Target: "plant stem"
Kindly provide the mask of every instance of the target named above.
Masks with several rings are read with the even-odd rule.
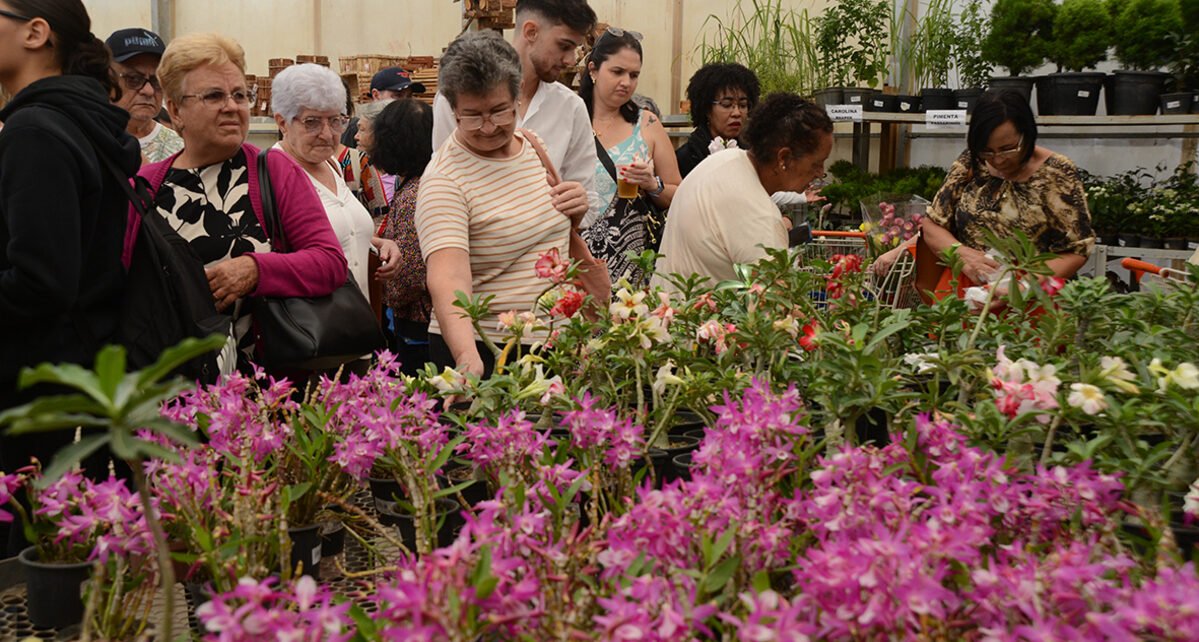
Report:
[[[146,520],[153,536],[158,559],[160,584],[163,594],[163,610],[161,616],[161,623],[158,638],[170,642],[174,615],[174,590],[175,578],[173,566],[164,531],[152,503],[141,460],[127,460],[136,484]]]
[[[1040,462],[1043,466],[1048,460],[1051,452],[1057,429],[1062,421],[1062,414],[1058,413],[1051,424],[1044,443],[1040,459]]]
[[[1178,449],[1164,465],[1163,469],[1168,480],[1170,472],[1174,465],[1178,463],[1183,454],[1187,452],[1190,448],[1193,435],[1189,435],[1184,438]]]

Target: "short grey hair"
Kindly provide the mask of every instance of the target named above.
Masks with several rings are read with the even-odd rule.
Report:
[[[369,102],[356,108],[356,114],[360,122],[371,122],[381,113],[386,106],[395,101],[390,99]]]
[[[271,85],[271,105],[273,113],[281,115],[287,122],[297,118],[303,109],[310,109],[321,112],[338,112],[345,115],[347,96],[345,87],[340,78],[335,72],[321,65],[306,63],[287,67],[274,78]]]
[[[516,50],[495,31],[467,32],[452,42],[445,52],[440,63],[439,88],[452,106],[456,108],[458,95],[484,95],[501,86],[508,88],[514,100],[518,95],[521,76],[520,60]]]

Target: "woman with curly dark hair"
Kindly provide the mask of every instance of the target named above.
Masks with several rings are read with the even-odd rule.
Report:
[[[692,77],[687,88],[687,97],[691,106],[691,117],[696,128],[686,142],[675,151],[681,175],[685,177],[710,154],[713,143],[716,138],[722,139],[721,147],[739,138],[744,130],[750,111],[756,107],[760,94],[759,80],[753,71],[738,63],[710,63],[698,70]]]
[[[664,277],[671,274],[707,276],[714,282],[736,278],[734,265],[754,263],[766,256],[766,249],[786,248],[788,243],[787,225],[771,197],[779,192],[804,192],[816,178],[824,176],[824,164],[831,152],[833,125],[824,109],[794,94],[776,92],[755,109],[742,139],[746,147],[714,154],[698,166],[683,182],[676,193],[664,234],[654,282],[672,288]]]
[[[396,186],[390,207],[378,230],[379,236],[393,241],[399,246],[399,264],[396,276],[384,283],[384,304],[390,309],[394,323],[392,350],[398,356],[404,373],[414,375],[428,360],[428,328],[432,306],[426,283],[426,266],[421,254],[414,218],[421,177],[432,156],[433,111],[431,107],[415,99],[408,98],[391,102],[371,122],[371,164],[382,172],[395,177]]]

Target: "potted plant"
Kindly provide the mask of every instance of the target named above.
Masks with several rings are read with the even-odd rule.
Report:
[[[1048,37],[1052,32],[1054,9],[1053,0],[997,0],[992,9],[991,18],[991,29],[983,45],[983,55],[988,62],[1008,70],[1009,77],[991,77],[989,89],[1016,91],[1030,99],[1034,80],[1021,75],[1040,66],[1047,55]]]
[[[913,41],[913,69],[917,85],[921,88],[921,110],[943,110],[956,108],[952,90],[948,88],[949,71],[952,65],[952,56],[955,34],[951,2],[947,0],[931,0],[926,6]]]
[[[954,93],[955,107],[972,113],[974,105],[982,94],[992,71],[992,66],[983,55],[983,44],[990,30],[989,17],[982,9],[981,0],[971,0],[958,15],[957,26],[953,38],[953,61],[958,73],[959,87]]]
[[[1181,19],[1177,0],[1109,0],[1109,12],[1113,14],[1112,30],[1116,58],[1123,68],[1114,72],[1107,82],[1107,110],[1110,115],[1151,115],[1157,112],[1168,75],[1158,70],[1171,59],[1173,45],[1169,35],[1181,30]]]
[[[856,82],[867,87],[845,88],[843,95],[844,104],[859,104],[865,107],[879,85],[886,70],[889,52],[889,40],[886,29],[891,11],[891,4],[886,0],[841,0],[837,5],[842,7],[850,29],[856,34],[856,44],[849,50],[847,62]]]
[[[1049,59],[1057,65],[1057,72],[1037,79],[1037,101],[1039,113],[1043,115],[1095,115],[1105,74],[1095,72],[1083,72],[1106,60],[1110,39],[1110,18],[1101,0],[1065,0],[1057,9],[1053,27]]]
[[[816,51],[820,65],[821,81],[821,89],[815,92],[814,97],[816,103],[822,106],[844,103],[844,89],[849,71],[852,49],[849,43],[851,38],[855,36],[849,16],[841,3],[837,3],[828,7],[816,20]]]
[[[1173,46],[1170,60],[1168,66],[1173,82],[1173,91],[1161,94],[1161,106],[1162,114],[1187,114],[1194,108],[1194,99],[1197,86],[1196,80],[1199,75],[1199,55],[1196,51],[1199,41],[1195,35],[1180,32],[1169,35]]]

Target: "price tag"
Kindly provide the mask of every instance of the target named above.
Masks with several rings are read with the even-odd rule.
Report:
[[[826,106],[826,110],[830,118],[833,122],[862,122],[863,108],[861,104],[855,104],[853,105],[830,105]]]
[[[966,109],[957,109],[955,110],[930,110],[926,112],[926,125],[931,129],[943,129],[966,126]]]

